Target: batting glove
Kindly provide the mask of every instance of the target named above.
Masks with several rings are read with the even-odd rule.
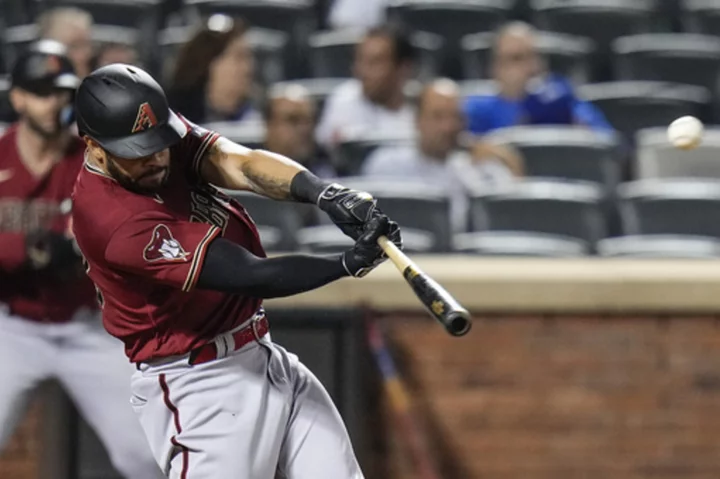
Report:
[[[326,187],[320,195],[317,202],[318,207],[326,212],[335,225],[339,227],[343,233],[355,240],[359,239],[364,233],[364,228],[371,219],[382,215],[381,211],[377,208],[375,200],[370,193],[354,190],[335,183]]]
[[[380,264],[386,260],[387,258],[382,249],[377,242],[378,238],[384,235],[398,247],[402,249],[402,240],[399,227],[395,222],[390,220],[386,215],[381,214],[371,219],[363,229],[363,233],[356,241],[355,245],[349,250],[344,253],[342,257],[343,265],[349,275],[359,278],[366,275]]]

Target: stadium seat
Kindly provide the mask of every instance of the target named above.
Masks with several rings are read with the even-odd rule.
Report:
[[[144,46],[138,50],[140,62],[144,65],[156,64],[157,60],[156,55],[157,32],[165,23],[163,4],[164,0],[49,0],[45,5],[46,9],[56,6],[75,6],[87,11],[93,16],[94,24],[98,26],[105,25],[138,29],[139,43]]]
[[[474,254],[488,256],[517,256],[540,257],[573,257],[589,255],[589,247],[587,243],[581,240],[557,235],[525,232],[490,231],[458,234],[454,238],[454,250],[459,253]]]
[[[313,77],[320,78],[352,78],[352,66],[357,44],[362,40],[364,33],[359,30],[337,30],[314,33],[309,39],[310,51],[310,72]],[[418,58],[414,78],[421,80],[428,80],[438,75],[442,58],[442,47],[444,42],[441,36],[425,32],[413,32],[410,39],[412,44],[418,53]]]
[[[296,233],[304,226],[303,217],[306,213],[308,208],[314,208],[314,206],[291,202],[280,202],[248,192],[236,191],[226,191],[226,193],[238,200],[251,216],[257,226],[266,249],[270,251],[292,251],[297,249],[297,242]]]
[[[484,96],[497,94],[498,90],[497,83],[492,80],[466,80],[458,82],[458,84],[462,96],[466,98],[472,96]]]
[[[614,191],[620,179],[620,161],[618,151],[619,145],[614,137],[598,134],[586,129],[558,126],[522,126],[496,130],[487,137],[493,142],[510,144],[519,149],[525,160],[526,175],[530,177],[540,177],[587,181],[595,183],[604,188],[608,192]]]
[[[712,96],[707,89],[701,87],[660,82],[610,82],[586,85],[578,87],[578,93],[581,98],[591,101],[602,110],[610,123],[629,140],[633,140],[636,132],[643,128],[665,126],[680,116],[689,115],[702,116]]]
[[[682,177],[713,178],[720,179],[720,128],[706,128],[700,145],[692,150],[679,150],[668,142],[666,128],[658,128],[640,130],[636,136],[637,154],[637,170],[639,179],[650,178],[667,178]]]
[[[4,0],[0,2],[0,31],[4,28],[8,28],[14,26],[32,23],[42,8],[42,2],[32,2],[25,0]]]
[[[628,257],[651,258],[681,258],[688,259],[692,258],[705,259],[720,257],[720,240],[710,237],[683,235],[631,235],[622,237],[608,238],[599,241],[597,247],[598,255],[605,257]]]
[[[464,35],[494,30],[509,18],[514,4],[514,0],[394,0],[390,5],[388,12],[388,18],[393,22],[398,22],[406,26],[410,29],[434,33],[447,40],[443,51],[444,61],[442,66],[444,75],[459,79],[462,73],[460,53],[460,41]]]
[[[39,30],[36,24],[32,23],[30,24],[18,25],[8,28],[2,33],[3,39],[6,64],[9,72],[20,54],[34,42],[39,40]],[[136,28],[111,25],[103,25],[97,24],[93,26],[91,34],[93,41],[99,44],[120,44],[135,47],[141,42],[142,34],[140,30]],[[148,61],[151,57],[140,54],[141,60]]]
[[[162,0],[49,0],[44,3],[46,9],[61,6],[71,6],[80,8],[90,13],[96,24],[121,26],[139,28],[141,24],[146,24],[154,29],[162,25],[160,17]]]
[[[717,86],[720,69],[720,38],[708,35],[690,34],[644,34],[618,38],[613,44],[615,76],[617,80],[637,80],[662,81],[701,86],[713,91]]]
[[[201,125],[210,130],[214,131],[227,138],[237,143],[252,149],[259,148],[263,146],[265,139],[266,129],[263,122],[237,122],[230,121],[226,122],[212,122]]]
[[[490,188],[486,186],[471,193],[470,202],[470,217],[471,231],[516,231],[544,233],[569,237],[585,241],[591,245],[606,235],[607,226],[602,204],[603,194],[602,189],[591,183],[542,180],[526,180]]]
[[[21,52],[25,50],[30,44],[38,39],[38,29],[36,24],[23,24],[5,28],[2,32],[3,55],[5,63],[5,70],[9,73]]]
[[[196,10],[203,15],[208,15],[216,13],[221,13],[242,18],[252,26],[287,32],[299,32],[305,35],[301,38],[307,39],[309,35],[315,28],[316,23],[312,0],[184,0],[185,5]]]
[[[540,29],[588,37],[595,41],[600,51],[609,51],[610,42],[618,37],[651,31],[652,27],[655,4],[653,0],[532,0],[531,5],[535,22]]]
[[[462,36],[474,33],[493,30],[503,23],[509,16],[514,4],[514,0],[395,0],[390,3],[388,15],[391,20],[398,21],[414,30],[433,32],[447,39],[456,46]]]
[[[247,29],[246,39],[252,51],[256,63],[255,68],[255,77],[261,84],[268,84],[284,80],[286,76],[285,71],[285,62],[284,57],[289,38],[287,34],[281,31],[255,27]],[[169,27],[161,31],[158,36],[158,44],[160,49],[162,61],[161,70],[169,76],[180,48],[194,35],[197,27],[187,26],[178,26],[176,27]]]
[[[290,42],[285,50],[285,78],[299,78],[308,74],[306,66],[308,49],[308,40],[310,36],[316,29],[318,24],[313,0],[184,0],[186,7],[198,14],[206,16],[215,13],[221,13],[242,18],[251,26],[284,32],[289,36]]]
[[[397,221],[403,229],[415,233],[415,240],[413,244],[420,248],[429,240],[432,244],[428,251],[437,252],[450,251],[452,244],[452,239],[450,220],[450,200],[446,191],[441,188],[434,188],[425,183],[416,183],[410,180],[401,182],[370,178],[354,177],[343,178],[342,183],[347,187],[369,192],[377,199],[379,207],[393,219]],[[321,221],[328,222],[322,214]]]
[[[366,134],[360,135],[352,139],[344,141],[339,144],[335,166],[338,173],[343,176],[354,176],[360,174],[363,165],[365,161],[375,149],[379,147],[403,145],[412,143],[412,138],[392,132],[373,132]]]
[[[618,191],[623,232],[630,235],[667,234],[696,235],[720,238],[720,222],[714,220],[720,217],[720,180],[689,179],[677,178],[675,179],[644,179],[619,185]]]
[[[314,78],[310,79],[301,79],[278,82],[272,85],[272,87],[281,89],[290,84],[296,84],[304,87],[310,96],[315,101],[317,113],[323,111],[325,101],[330,94],[340,85],[348,80],[345,78]]]
[[[594,49],[593,42],[586,38],[551,32],[538,32],[537,38],[539,50],[547,60],[550,70],[568,77],[576,84],[584,84],[590,80],[589,58]],[[489,78],[491,74],[489,70],[494,33],[486,32],[468,35],[462,38],[461,45],[463,56],[463,74],[465,79],[478,79]]]
[[[322,225],[320,226],[308,227],[300,230],[297,235],[299,248],[305,250],[316,253],[339,253],[351,248],[354,242],[335,225]],[[432,252],[434,245],[434,235],[426,231],[403,227],[402,231],[403,245],[403,250],[410,253],[427,253]]]
[[[699,33],[710,35],[720,35],[720,2],[713,0],[681,0],[681,19],[683,30],[688,32]]]

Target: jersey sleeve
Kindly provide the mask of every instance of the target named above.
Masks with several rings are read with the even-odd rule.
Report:
[[[206,154],[212,146],[220,137],[218,133],[205,128],[194,123],[188,120],[182,116],[178,115],[188,128],[188,132],[173,152],[173,157],[179,158],[179,160],[182,164],[188,178],[192,184],[197,184],[202,182],[202,178],[200,173],[202,162]]]
[[[154,212],[136,216],[123,223],[113,234],[105,249],[105,259],[111,267],[180,289],[186,292],[192,290],[197,282],[209,243],[220,234],[221,229],[205,223],[182,221]]]

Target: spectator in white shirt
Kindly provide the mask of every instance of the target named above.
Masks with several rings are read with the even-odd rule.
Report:
[[[337,29],[348,28],[366,28],[379,26],[386,20],[386,11],[388,0],[334,0],[328,16],[328,22],[330,26]]]
[[[460,136],[465,127],[465,123],[461,108],[461,98],[457,84],[451,80],[439,79],[425,87],[419,99],[416,123],[417,137],[414,143],[404,146],[380,147],[373,152],[363,165],[362,174],[378,178],[393,178],[424,183],[445,188],[451,199],[451,221],[455,232],[465,231],[468,204],[467,197],[469,188],[479,184],[511,181],[514,175],[504,162],[497,158],[485,156],[475,157],[460,148]]]
[[[415,53],[408,37],[402,31],[392,27],[379,27],[369,31],[356,49],[354,64],[354,79],[342,85],[328,97],[316,134],[319,143],[331,150],[342,141],[352,139],[364,134],[376,132],[388,132],[399,135],[407,135],[412,132],[414,113],[404,94],[404,85],[411,78]]]

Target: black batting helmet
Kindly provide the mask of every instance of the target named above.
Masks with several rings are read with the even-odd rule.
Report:
[[[187,133],[187,127],[169,107],[165,94],[159,84],[146,72],[135,66],[123,64],[111,64],[98,69],[93,72],[82,81],[76,93],[75,106],[78,129],[80,133],[93,139],[108,152],[117,157],[129,159],[144,157],[158,152],[178,142]]]
[[[62,44],[51,40],[43,40],[33,44],[14,64],[11,74],[11,87],[21,89],[40,96],[47,96],[58,90],[68,90],[73,91],[78,87],[80,80],[75,74],[72,64],[66,55],[66,49]]]

